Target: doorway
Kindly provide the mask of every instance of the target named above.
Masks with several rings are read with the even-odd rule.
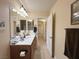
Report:
[[[38,23],[38,38],[41,42],[43,45],[46,41],[46,21],[44,20],[39,20]]]

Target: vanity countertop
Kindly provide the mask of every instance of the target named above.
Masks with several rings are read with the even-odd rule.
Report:
[[[26,36],[25,35],[25,39],[24,37],[22,41],[22,38],[21,40],[19,36],[15,36],[19,38],[16,39],[12,39],[17,43],[13,44],[12,43],[10,40],[10,45],[32,45],[32,43],[35,37],[35,33],[31,33],[30,35]]]

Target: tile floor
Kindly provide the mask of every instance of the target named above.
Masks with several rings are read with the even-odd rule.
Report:
[[[35,54],[34,59],[53,59],[50,55],[48,51],[44,40],[43,39],[39,39],[37,42],[37,48]]]

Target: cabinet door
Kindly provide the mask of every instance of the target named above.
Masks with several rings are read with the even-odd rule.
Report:
[[[10,46],[10,51],[11,55],[10,53],[11,57],[10,55],[11,58],[9,59],[31,59],[31,53],[30,46]],[[24,57],[21,57],[20,54],[21,51],[27,51]]]

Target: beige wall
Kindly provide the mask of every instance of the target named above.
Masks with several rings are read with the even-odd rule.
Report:
[[[55,46],[55,55],[56,59],[68,59],[65,55],[64,57],[64,52],[65,38],[65,28],[79,28],[79,25],[71,25],[71,3],[72,3],[76,0],[58,0],[54,6],[52,8],[50,14],[51,15],[54,13],[56,13],[56,31],[55,35],[56,33]],[[50,22],[52,20],[50,15]],[[52,25],[51,23],[50,25]]]
[[[1,30],[0,28],[0,59],[9,59],[9,43],[10,37],[9,24],[9,8],[8,3],[9,5],[8,1],[9,2],[8,0],[0,0],[0,21],[3,20],[5,21],[5,25],[6,25],[4,29],[5,30]]]

